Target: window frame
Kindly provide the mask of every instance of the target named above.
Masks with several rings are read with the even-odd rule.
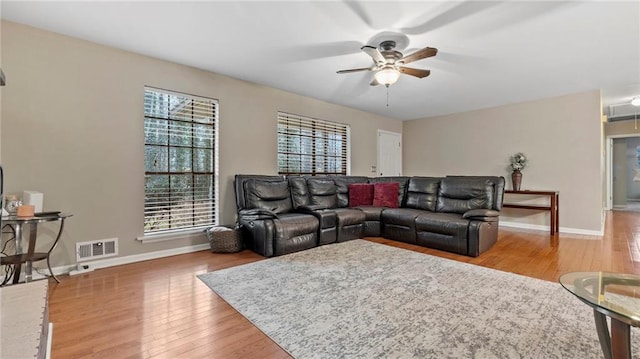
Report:
[[[282,111],[277,111],[276,130],[277,142],[276,159],[277,173],[280,175],[298,175],[313,176],[336,175],[350,175],[351,159],[351,126],[347,124],[319,119],[290,113]],[[302,147],[302,138],[309,138],[312,142],[311,147],[311,154],[302,152],[296,153],[292,153],[286,148],[281,148],[281,136],[300,138],[300,146]],[[337,140],[329,138],[330,135],[344,135],[339,156],[329,155],[325,152],[320,154],[316,153],[317,149],[316,142],[317,138],[322,138],[327,148],[327,143]],[[280,158],[282,154],[287,157],[292,156],[300,156],[300,171],[293,171],[285,170],[280,164]],[[330,163],[328,160],[324,160],[324,171],[317,171],[317,167],[318,157],[341,159],[343,164],[339,171],[329,171]],[[280,126],[287,126],[287,129],[295,128],[295,121],[299,122],[298,130],[300,131],[304,128],[312,131],[311,135],[295,134],[287,134]],[[310,165],[312,171],[302,171],[302,157],[312,157]],[[332,127],[340,130],[328,131]],[[319,132],[322,136],[317,136]]]
[[[219,113],[220,109],[219,100],[205,97],[148,86],[144,86],[142,111],[144,135],[143,139],[144,157],[145,163],[143,167],[144,171],[144,193],[143,236],[136,238],[144,243],[180,238],[196,233],[202,234],[202,229],[219,224],[219,210],[220,206],[219,183],[219,132],[220,126]],[[206,199],[213,202],[212,206],[203,211],[211,213],[211,221],[203,224],[196,224],[198,209],[192,209],[192,217],[187,217],[193,225],[174,228],[147,230],[148,215],[147,198],[148,194],[147,183],[147,175],[167,175],[170,187],[172,173],[175,176],[190,174],[191,195],[190,202],[194,207],[198,202],[196,194],[197,189],[194,185],[196,181],[196,176],[210,176],[211,190],[211,197]],[[192,108],[190,120],[173,118],[168,113],[166,117],[158,116],[148,116],[146,108],[147,102],[146,97],[148,92],[157,93],[200,101],[204,101],[210,106],[213,113],[210,124],[193,120],[197,117]],[[213,162],[211,171],[196,171],[195,165],[196,151],[210,148],[196,145],[194,135],[195,128],[194,124],[210,126],[212,133],[211,161]],[[147,143],[147,122],[148,118],[155,118],[160,120],[167,121],[167,139],[165,144]],[[148,171],[147,164],[147,149],[152,147],[165,147],[167,151],[167,168],[163,171]],[[170,163],[171,159],[171,149],[190,149],[191,167],[189,171],[172,171]],[[171,125],[189,125],[191,129],[191,144],[187,146],[173,143],[170,135]],[[208,136],[204,137],[200,137],[209,140]]]

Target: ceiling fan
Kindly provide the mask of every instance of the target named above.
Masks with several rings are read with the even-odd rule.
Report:
[[[435,48],[427,47],[405,56],[400,52],[395,50],[396,42],[392,40],[381,41],[379,48],[367,45],[361,47],[361,50],[368,54],[374,61],[373,65],[369,67],[336,71],[340,74],[364,71],[375,71],[374,79],[369,85],[374,86],[381,84],[387,87],[397,81],[401,73],[421,78],[429,76],[430,70],[419,69],[404,67],[406,64],[426,58],[435,56],[438,50]]]

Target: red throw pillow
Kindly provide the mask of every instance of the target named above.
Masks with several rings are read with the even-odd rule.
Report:
[[[349,197],[349,207],[355,207],[360,206],[367,205],[369,206],[373,204],[374,192],[374,185],[367,183],[354,183],[348,185]]]
[[[381,182],[374,184],[374,192],[373,205],[376,206],[381,207],[398,208],[398,202],[399,182]]]

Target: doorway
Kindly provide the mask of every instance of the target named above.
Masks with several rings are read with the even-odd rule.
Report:
[[[607,140],[608,158],[609,162],[607,178],[608,186],[607,205],[607,209],[640,212],[640,136],[633,136],[624,135],[620,136],[610,136]]]
[[[398,133],[381,130],[378,130],[377,167],[377,176],[402,176],[402,134]]]

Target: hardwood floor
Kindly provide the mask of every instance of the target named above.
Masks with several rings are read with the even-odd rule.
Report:
[[[98,270],[84,275],[62,278],[61,283],[50,282],[50,319],[54,324],[52,358],[289,358],[288,354],[210,290],[194,275],[263,259],[258,255],[247,250],[237,254],[214,254],[205,251]],[[379,238],[367,238],[372,241],[550,281],[557,281],[562,273],[573,271],[608,271],[640,274],[640,213],[615,211],[608,213],[604,238],[563,234],[550,237],[547,232],[519,231],[501,227],[498,243],[480,257],[471,258]]]

